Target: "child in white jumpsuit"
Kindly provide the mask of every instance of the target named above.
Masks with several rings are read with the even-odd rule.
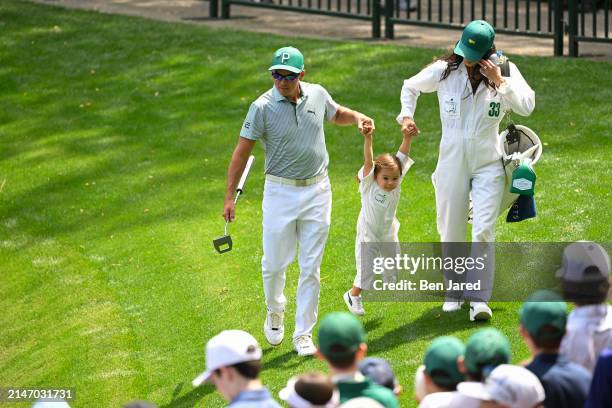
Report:
[[[470,282],[480,281],[482,290],[469,292],[447,292],[443,311],[454,311],[460,309],[464,299],[471,299],[470,320],[487,320],[493,315],[486,303],[491,298],[494,270],[494,253],[492,244],[495,240],[495,224],[499,213],[505,181],[505,174],[501,160],[502,150],[498,135],[500,123],[508,110],[524,116],[530,115],[535,106],[535,94],[514,64],[509,64],[509,77],[502,77],[500,68],[487,58],[495,52],[493,28],[486,21],[476,20],[467,25],[452,55],[438,60],[426,67],[420,72],[404,82],[401,93],[402,110],[397,118],[404,132],[411,132],[417,128],[413,120],[419,93],[437,92],[442,130],[438,162],[432,178],[435,187],[438,230],[442,243],[466,242],[468,205],[471,191],[474,212],[471,241],[479,243],[480,251],[488,254],[486,271],[469,271],[463,278]],[[455,273],[453,280],[459,280]]]
[[[343,295],[344,301],[351,312],[356,315],[361,315],[365,313],[361,298],[361,291],[363,287],[370,287],[363,282],[369,282],[370,276],[362,276],[362,258],[371,259],[380,253],[384,254],[388,245],[376,245],[376,243],[398,243],[399,222],[396,217],[396,211],[401,191],[401,184],[408,170],[414,162],[408,156],[412,137],[416,132],[405,134],[401,145],[395,156],[388,153],[379,155],[373,161],[372,144],[372,133],[364,130],[364,166],[358,171],[359,187],[362,205],[357,224],[357,231],[355,247],[356,273],[352,288]],[[374,251],[378,254],[366,254],[361,251]],[[371,245],[362,245],[362,243],[374,243]],[[394,256],[394,252],[388,256]]]

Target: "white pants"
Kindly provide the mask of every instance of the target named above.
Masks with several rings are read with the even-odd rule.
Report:
[[[394,224],[392,230],[387,236],[379,238],[373,237],[364,231],[361,225],[357,225],[357,231],[355,245],[356,274],[352,285],[361,289],[371,289],[373,284],[374,277],[371,272],[371,268],[366,268],[368,273],[364,277],[362,262],[370,262],[376,257],[394,257],[399,251],[398,227]],[[388,274],[385,278],[389,278]]]
[[[299,246],[298,260],[300,271],[296,297],[296,318],[294,338],[301,335],[311,335],[314,325],[316,324],[320,289],[320,267],[330,225],[332,196],[329,179],[327,177],[319,183],[305,187],[297,187],[266,181],[263,200],[263,244],[262,273],[265,298],[268,310],[276,312],[283,312],[287,301],[284,292],[286,267],[295,260],[296,246]]]
[[[465,161],[461,159],[440,161],[432,178],[435,188],[436,196],[437,226],[442,242],[465,242],[467,230],[467,217],[469,205],[469,195],[471,190],[473,207],[472,242],[481,243],[490,243],[491,245],[484,244],[472,247],[471,256],[475,258],[486,254],[486,273],[471,271],[461,277],[455,276],[451,278],[455,281],[461,278],[468,282],[481,281],[481,291],[460,294],[456,293],[447,293],[447,298],[465,297],[488,302],[492,293],[494,274],[494,249],[492,244],[495,240],[495,226],[501,204],[505,182],[505,173],[501,162],[493,162],[474,171],[470,171]]]

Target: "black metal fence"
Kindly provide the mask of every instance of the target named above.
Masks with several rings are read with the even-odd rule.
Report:
[[[231,5],[238,5],[264,8],[306,13],[348,18],[362,20],[371,21],[372,29],[372,38],[381,38],[381,25],[382,9],[380,0],[221,0],[221,18],[230,18],[230,9]],[[213,2],[216,0],[209,0]]]
[[[465,25],[471,21],[477,19],[487,20],[494,26],[497,33],[549,38],[554,39],[554,45],[555,55],[563,55],[563,27],[562,23],[563,11],[562,0],[477,0],[412,0],[416,5],[416,10],[409,8],[403,11],[398,9],[399,0],[386,0],[385,11],[385,37],[394,38],[394,25],[403,24],[462,30]]]
[[[381,38],[381,18],[385,24],[385,38],[393,39],[396,24],[460,30],[471,20],[482,19],[489,21],[498,33],[553,39],[554,55],[563,55],[564,39],[567,33],[569,56],[578,56],[578,47],[580,42],[599,42],[612,43],[610,36],[609,17],[612,0],[210,0],[209,16],[216,19],[219,15],[219,1],[221,5],[221,18],[230,18],[230,9],[232,5],[237,5],[324,15],[362,20],[371,22],[373,38]]]
[[[569,45],[569,52],[570,56],[578,56],[578,48],[579,42],[595,42],[612,43],[610,36],[609,19],[610,10],[612,6],[612,0],[580,0],[576,1],[568,0],[568,20],[567,29]]]

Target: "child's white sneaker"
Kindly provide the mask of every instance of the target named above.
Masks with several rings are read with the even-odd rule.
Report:
[[[345,302],[350,312],[358,316],[362,316],[365,314],[365,310],[364,310],[361,296],[352,296],[349,289],[343,296]]]
[[[274,312],[268,311],[265,322],[263,327],[265,336],[267,340],[270,344],[274,346],[279,345],[283,341],[284,335],[284,313],[280,312]]]

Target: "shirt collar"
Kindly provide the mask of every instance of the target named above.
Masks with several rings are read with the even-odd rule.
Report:
[[[257,390],[245,390],[239,393],[231,402],[230,406],[235,403],[239,402],[252,401],[264,401],[271,398],[269,391],[265,387]]]
[[[334,383],[343,382],[347,382],[351,381],[356,382],[361,382],[365,380],[365,377],[358,371],[353,373],[349,373],[339,374],[332,376],[332,382]]]
[[[587,327],[591,327],[596,332],[600,332],[612,330],[612,306],[605,304],[598,304],[596,305],[589,305],[577,307],[570,313],[567,324],[567,330],[574,331],[582,330]]]
[[[277,86],[273,86],[272,91],[273,96],[275,101],[278,102],[286,100],[286,98],[282,95],[280,93],[276,87]]]
[[[598,318],[606,316],[608,313],[608,308],[609,308],[607,304],[598,304],[594,305],[588,305],[576,307],[572,313],[573,316],[581,318],[591,318],[595,317]]]
[[[275,101],[277,102],[288,101],[278,90],[273,84],[272,91],[272,95]],[[301,100],[305,100],[307,97],[307,87],[305,83],[304,82],[300,82],[300,98],[297,103],[300,103]]]
[[[533,362],[537,362],[553,364],[565,363],[566,361],[565,357],[557,353],[547,353],[541,352],[534,358]]]

